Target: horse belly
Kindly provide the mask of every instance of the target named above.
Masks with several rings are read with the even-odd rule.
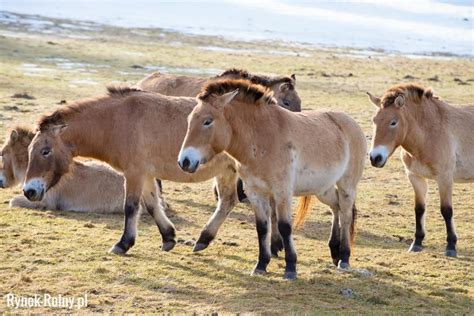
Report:
[[[318,169],[312,168],[298,168],[295,179],[294,192],[294,196],[299,196],[316,194],[321,194],[325,192],[332,187],[334,187],[339,180],[344,174],[346,170],[347,164],[346,160],[332,167]]]

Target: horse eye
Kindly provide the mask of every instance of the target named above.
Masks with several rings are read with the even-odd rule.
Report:
[[[45,157],[49,156],[51,154],[51,150],[48,148],[44,149],[41,151],[41,154]]]
[[[395,127],[397,124],[398,123],[397,120],[392,120],[390,124],[391,127]]]
[[[289,107],[290,105],[289,101],[284,100],[283,102],[284,106]]]
[[[209,126],[213,123],[213,119],[207,119],[203,122],[203,126],[207,127]]]

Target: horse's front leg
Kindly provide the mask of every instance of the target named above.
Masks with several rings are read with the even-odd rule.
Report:
[[[266,274],[266,269],[269,263],[271,258],[270,245],[270,233],[271,225],[270,221],[271,209],[270,204],[268,198],[257,194],[252,190],[248,190],[247,195],[255,214],[257,235],[258,235],[259,252],[258,261],[251,274],[256,275]]]
[[[163,244],[162,245],[162,251],[169,251],[175,247],[176,241],[175,239],[176,235],[175,228],[173,224],[166,215],[165,210],[167,206],[162,196],[160,187],[154,178],[149,178],[145,183],[142,194],[144,205],[150,215],[153,217],[162,237]]]
[[[426,179],[409,172],[408,177],[412,185],[415,195],[415,220],[416,224],[415,231],[415,238],[410,247],[408,251],[413,252],[418,252],[422,251],[423,247],[422,243],[425,236],[425,206],[427,190],[428,189]]]
[[[123,233],[119,241],[111,248],[109,252],[119,255],[124,255],[135,243],[137,231],[137,224],[139,217],[139,213],[140,197],[141,197],[144,180],[141,176],[135,177],[125,174],[125,193],[124,210],[125,220]]]
[[[296,250],[295,250],[292,233],[291,205],[291,194],[278,194],[275,198],[276,214],[278,225],[278,229],[282,239],[285,252],[285,262],[286,264],[285,269],[284,278],[288,280],[293,280],[297,278],[296,266],[297,258]]]
[[[452,177],[445,176],[438,179],[438,184],[440,197],[441,213],[445,221],[447,233],[447,244],[445,252],[445,255],[449,257],[457,257],[457,252],[456,248],[457,238],[454,225],[452,203],[452,186],[453,182]]]
[[[235,183],[237,178],[236,171],[230,170],[222,174],[215,178],[215,188],[218,192],[218,203],[215,211],[203,229],[193,249],[194,252],[200,251],[207,248],[212,240],[214,239],[220,227],[236,204],[237,202],[237,195]]]

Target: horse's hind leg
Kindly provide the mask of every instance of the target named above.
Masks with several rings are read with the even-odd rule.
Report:
[[[215,237],[220,227],[236,204],[237,202],[237,194],[235,185],[237,176],[235,171],[231,171],[220,174],[215,180],[215,187],[218,192],[218,201],[216,209],[211,217],[203,229],[193,249],[194,252],[200,251],[206,249]]]
[[[297,275],[296,268],[297,256],[293,241],[292,232],[291,205],[291,195],[287,196],[275,196],[275,202],[279,232],[283,241],[284,248],[285,252],[285,264],[286,262],[284,278],[290,280],[296,279]]]
[[[410,247],[408,251],[413,252],[418,252],[422,251],[422,243],[425,236],[425,205],[427,189],[428,189],[426,180],[412,173],[409,173],[408,176],[414,190],[415,196],[415,217],[416,225],[415,238]]]
[[[341,238],[339,220],[339,203],[337,189],[333,187],[322,194],[317,195],[318,200],[322,203],[328,205],[331,209],[333,214],[331,232],[328,245],[330,249],[332,259],[334,264],[337,266],[340,259],[340,250]]]
[[[160,188],[159,187],[154,179],[148,179],[144,185],[142,196],[144,204],[144,206],[148,212],[154,219],[159,229],[163,241],[162,250],[169,251],[174,248],[176,243],[175,236],[175,228],[172,222],[168,218],[165,213],[166,205],[162,197]]]
[[[283,250],[283,241],[279,232],[278,228],[278,224],[275,205],[275,202],[272,198],[270,202],[271,208],[271,222],[272,226],[271,233],[271,250],[272,256],[277,257],[278,257],[278,252],[282,250]]]
[[[351,245],[353,237],[353,227],[355,219],[354,217],[355,203],[356,192],[355,187],[340,185],[342,184],[338,183],[338,191],[337,189],[339,203],[339,207],[340,233],[341,233],[339,251],[340,260],[338,264],[339,268],[345,269],[349,267],[349,261],[351,249]]]
[[[445,255],[449,257],[456,257],[457,255],[456,247],[457,239],[453,218],[452,199],[452,177],[444,177],[443,179],[439,179],[438,183],[440,198],[441,209],[441,213],[445,221],[447,233],[447,244],[445,252]]]
[[[125,175],[125,193],[124,210],[125,220],[124,231],[120,239],[110,250],[111,253],[122,255],[126,253],[135,243],[137,231],[137,223],[139,216],[139,204],[143,186],[143,179],[141,176],[133,177],[129,175]]]

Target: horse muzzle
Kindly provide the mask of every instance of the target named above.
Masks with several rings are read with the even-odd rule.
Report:
[[[23,190],[23,192],[25,196],[28,200],[33,201],[41,201],[44,195],[44,190],[38,191],[37,191],[33,189],[29,189],[27,190]]]
[[[200,151],[192,147],[188,147],[181,150],[181,151],[178,158],[178,164],[183,171],[191,173],[197,172],[196,171],[201,163],[201,161],[202,155]]]
[[[37,178],[35,178],[25,183],[23,187],[23,192],[26,198],[31,201],[39,201],[43,199],[45,191],[45,186],[44,182]]]

